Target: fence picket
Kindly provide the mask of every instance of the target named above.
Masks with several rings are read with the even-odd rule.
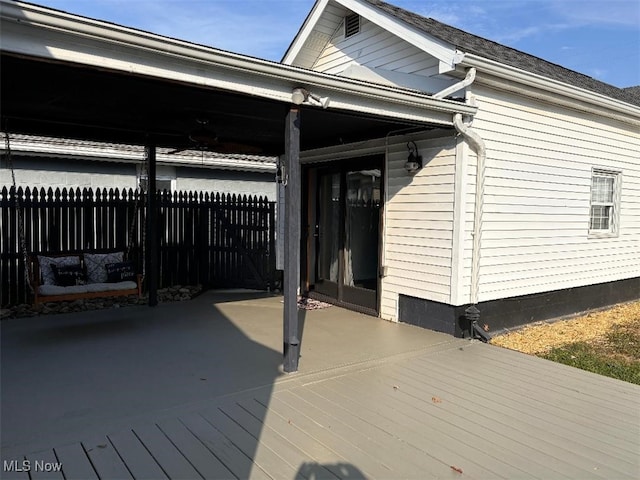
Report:
[[[159,287],[198,283],[213,287],[256,288],[266,289],[274,287],[275,270],[274,223],[274,203],[262,197],[232,194],[185,192],[158,192],[160,250]],[[0,303],[3,307],[30,302],[24,274],[24,268],[18,233],[18,213],[15,207],[15,197],[19,198],[24,221],[26,246],[29,253],[45,255],[67,253],[127,250],[131,226],[134,221],[129,259],[135,261],[141,272],[142,262],[145,197],[137,190],[99,189],[81,188],[67,190],[36,188],[23,190],[3,187],[0,193]]]

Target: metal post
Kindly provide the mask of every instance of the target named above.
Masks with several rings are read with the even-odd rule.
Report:
[[[147,145],[148,172],[147,191],[148,199],[147,197],[146,248],[146,276],[148,292],[148,306],[156,306],[158,302],[157,298],[158,282],[158,244],[157,229],[158,217],[157,198],[156,175],[156,145]]]
[[[285,224],[284,247],[284,314],[283,318],[284,330],[284,355],[283,368],[285,372],[292,373],[298,370],[299,353],[300,347],[298,316],[297,295],[299,284],[300,243],[301,205],[301,171],[299,158],[300,148],[300,110],[296,107],[292,107],[286,117],[285,136],[285,161],[286,165],[285,174]]]

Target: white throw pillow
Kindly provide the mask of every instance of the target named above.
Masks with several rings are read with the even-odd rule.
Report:
[[[118,263],[123,262],[124,252],[114,252],[116,253],[98,254],[85,254],[84,257],[85,268],[87,276],[87,283],[107,283],[107,273],[105,265],[111,263]]]
[[[80,258],[76,256],[50,257],[42,256],[38,256],[38,260],[41,277],[42,285],[56,285],[55,276],[51,267],[52,264],[60,267],[65,266],[80,265]]]

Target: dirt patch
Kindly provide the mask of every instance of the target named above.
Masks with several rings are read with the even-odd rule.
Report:
[[[593,346],[606,347],[610,342],[609,337],[613,334],[639,336],[640,332],[640,301],[623,304],[604,310],[590,313],[576,318],[551,322],[540,322],[532,324],[516,331],[495,337],[491,340],[492,344],[534,355],[543,355],[558,347],[578,342],[584,342]],[[631,360],[640,360],[640,345],[632,344],[626,351],[618,352],[611,352],[612,355],[619,355]]]

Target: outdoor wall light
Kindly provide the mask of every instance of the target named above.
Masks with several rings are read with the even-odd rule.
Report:
[[[312,93],[305,89],[300,87],[294,89],[292,93],[292,102],[296,105],[300,105],[306,103],[311,105],[320,106],[325,109],[328,107],[330,101],[330,97],[321,97]]]
[[[416,172],[423,167],[422,161],[422,157],[419,155],[417,145],[413,141],[407,143],[407,147],[409,151],[408,161],[405,164],[405,169],[411,174],[417,173]]]

